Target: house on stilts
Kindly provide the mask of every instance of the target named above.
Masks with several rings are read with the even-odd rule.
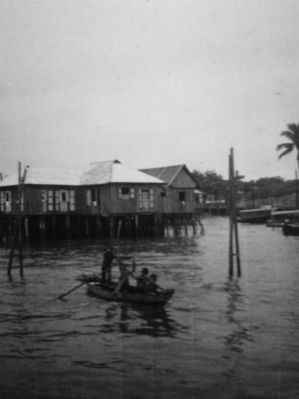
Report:
[[[194,229],[199,220],[202,199],[201,198],[198,184],[185,164],[177,165],[145,169],[141,169],[141,171],[153,177],[155,177],[165,182],[164,191],[162,194],[162,201],[161,205],[162,221],[165,226],[171,226],[176,230],[183,226],[183,227],[187,228],[188,225],[192,225]]]
[[[85,169],[70,170],[53,168],[42,168],[30,167],[27,172],[25,181],[22,185],[22,194],[20,206],[18,204],[19,182],[17,174],[4,178],[0,183],[0,235],[3,240],[12,236],[17,217],[18,210],[21,209],[23,236],[28,239],[56,239],[90,237],[95,238],[145,237],[158,235],[163,233],[161,222],[161,200],[164,190],[165,182],[158,178],[138,170],[130,169],[118,161],[109,161],[92,163]]]

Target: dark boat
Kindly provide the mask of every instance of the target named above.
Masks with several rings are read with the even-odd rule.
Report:
[[[264,223],[270,218],[271,212],[271,207],[263,207],[265,208],[248,209],[239,211],[239,215],[237,219],[239,222],[244,223]]]
[[[269,227],[282,227],[287,219],[287,223],[293,224],[295,223],[299,224],[299,210],[285,210],[283,211],[273,211],[269,220],[267,221],[266,225]]]
[[[174,289],[163,289],[158,292],[144,292],[136,287],[132,286],[127,287],[123,289],[116,293],[117,284],[113,285],[107,285],[100,282],[89,282],[87,286],[88,288],[88,293],[103,299],[111,301],[118,301],[139,303],[148,304],[165,305],[174,293]]]
[[[284,223],[283,228],[282,226],[282,231],[285,236],[290,236],[288,235],[295,236],[299,236],[299,223],[293,223],[295,224],[289,223]]]

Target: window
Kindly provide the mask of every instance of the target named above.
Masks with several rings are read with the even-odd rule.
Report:
[[[47,211],[51,212],[54,211],[54,206],[56,203],[56,198],[57,200],[57,204],[59,203],[59,192],[56,192],[55,203],[55,204],[54,203],[54,191],[52,190],[43,190],[41,194],[43,212],[47,212]],[[58,204],[56,209],[58,210]]]
[[[127,187],[123,187],[118,189],[118,198],[122,200],[134,199],[135,197],[135,190],[136,189]]]
[[[1,193],[1,211],[8,213],[11,212],[12,203],[12,198],[11,191],[6,191]]]
[[[86,194],[86,202],[88,206],[97,206],[99,202],[99,197],[98,190],[95,188],[90,188],[92,189],[87,189]]]
[[[75,190],[42,190],[41,195],[43,213],[44,212],[60,211],[62,212],[75,211]]]
[[[178,198],[180,202],[185,202],[186,200],[186,193],[184,191],[180,191],[178,194],[179,198]]]
[[[61,202],[66,202],[67,200],[67,192],[66,191],[62,191],[61,194]]]
[[[154,194],[153,189],[139,189],[139,208],[143,210],[149,210],[153,208],[154,208]]]

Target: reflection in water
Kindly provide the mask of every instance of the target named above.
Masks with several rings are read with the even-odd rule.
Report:
[[[230,276],[225,285],[225,290],[228,294],[228,301],[226,314],[228,322],[234,326],[230,334],[226,337],[225,341],[227,348],[231,351],[242,353],[244,344],[249,341],[254,341],[248,332],[248,328],[244,327],[238,319],[237,314],[239,310],[240,312],[244,301],[238,278],[231,278]]]
[[[169,315],[169,311],[163,306],[153,306],[145,304],[120,303],[118,304],[113,304],[106,309],[105,318],[106,323],[103,327],[102,331],[109,332],[114,332],[117,330],[123,333],[134,333],[138,335],[146,335],[154,337],[174,337],[177,331],[181,328],[177,322]]]

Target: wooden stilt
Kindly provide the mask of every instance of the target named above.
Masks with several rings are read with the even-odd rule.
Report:
[[[117,239],[121,238],[120,237],[122,225],[122,221],[121,218],[118,222],[117,235]]]
[[[139,217],[137,213],[135,216],[135,224],[136,238],[140,237],[139,236]]]
[[[111,216],[110,214],[109,219],[109,235],[111,239],[115,238],[114,227],[114,216]]]

